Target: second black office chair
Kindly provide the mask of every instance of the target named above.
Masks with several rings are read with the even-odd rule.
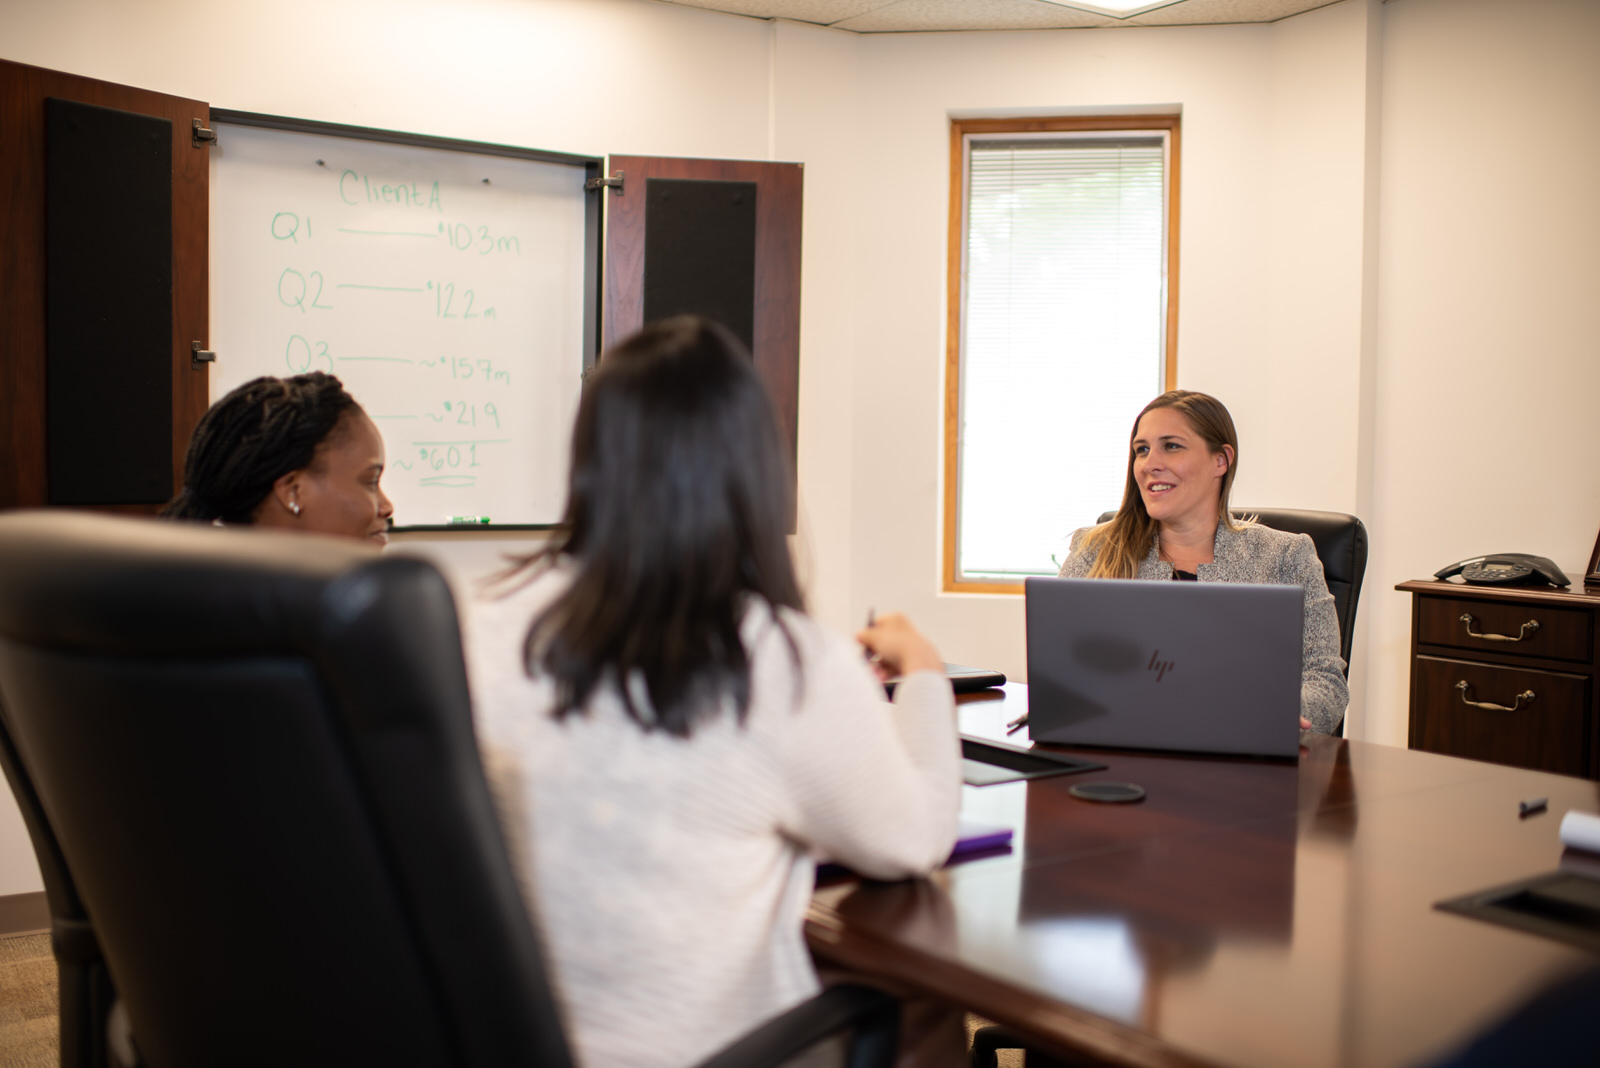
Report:
[[[431,565],[327,540],[69,514],[0,515],[0,714],[7,771],[26,810],[60,921],[77,909],[123,1001],[139,1053],[150,1068],[199,1068],[218,1064],[342,1068],[354,1064],[561,1068],[571,1061],[529,916],[517,892],[477,753],[454,608],[447,585]],[[889,1065],[896,1049],[898,1003],[878,991],[842,986],[778,1018],[706,1063],[717,1068],[777,1064],[825,1036],[854,1028],[853,1064]],[[63,1017],[99,1034],[105,999],[71,999],[63,969]],[[98,1062],[90,1048],[70,1068]]]
[[[1341,657],[1349,666],[1356,615],[1368,556],[1368,540],[1365,526],[1357,516],[1344,513],[1298,509],[1250,509],[1232,508],[1231,513],[1237,518],[1252,516],[1264,526],[1291,533],[1304,533],[1311,537],[1324,571],[1325,580],[1334,599],[1341,637]],[[1115,512],[1104,512],[1096,522],[1103,523],[1113,518]]]

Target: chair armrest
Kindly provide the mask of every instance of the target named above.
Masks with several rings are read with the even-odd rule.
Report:
[[[845,1062],[848,1068],[892,1068],[898,1051],[900,1011],[899,1000],[881,991],[858,985],[842,983],[770,1020],[701,1063],[697,1068],[775,1068],[827,1037],[848,1030],[855,1030]]]

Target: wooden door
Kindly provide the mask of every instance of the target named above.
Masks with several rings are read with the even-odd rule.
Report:
[[[795,163],[615,156],[609,157],[609,175],[622,175],[622,185],[606,191],[604,346],[609,346],[641,327],[647,319],[688,312],[707,313],[721,319],[750,345],[756,367],[770,391],[793,470],[797,455],[799,334],[803,165]],[[749,238],[743,229],[752,221],[754,234],[747,260],[741,250]],[[713,275],[699,292],[692,285],[702,275]],[[686,279],[691,283],[687,290],[673,283]],[[753,185],[754,205],[744,200]]]
[[[0,422],[0,508],[68,504],[151,513],[175,491],[191,431],[208,404],[208,371],[192,359],[192,342],[207,342],[208,152],[193,130],[210,119],[206,103],[0,60]],[[149,239],[170,230],[170,244]]]

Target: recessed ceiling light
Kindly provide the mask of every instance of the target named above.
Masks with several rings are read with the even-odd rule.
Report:
[[[1124,19],[1178,3],[1183,0],[1156,0],[1152,2],[1145,0],[1102,0],[1098,3],[1083,2],[1085,0],[1043,0],[1043,2],[1086,11],[1115,18]]]

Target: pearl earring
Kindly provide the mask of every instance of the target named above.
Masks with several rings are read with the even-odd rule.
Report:
[[[297,501],[292,501],[290,507],[291,511],[297,518],[301,513],[301,508]]]

